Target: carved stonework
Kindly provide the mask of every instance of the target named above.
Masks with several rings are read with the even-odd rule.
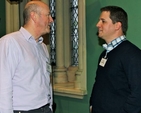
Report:
[[[78,71],[78,66],[72,66],[68,68],[67,72],[68,82],[74,82],[76,80],[76,76],[75,76],[77,69]]]

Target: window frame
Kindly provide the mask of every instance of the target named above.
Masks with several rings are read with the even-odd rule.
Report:
[[[53,90],[55,95],[64,96],[82,99],[87,93],[87,83],[86,58],[86,32],[85,9],[85,0],[78,0],[78,28],[79,34],[78,32],[79,40],[79,62],[78,66],[71,66],[71,49],[70,40],[71,36],[70,31],[70,9],[69,2],[65,0],[61,0],[63,4],[61,4],[59,0],[59,2],[56,2],[57,7],[59,7],[57,10],[56,8],[56,13],[58,12],[56,15],[56,23],[58,22],[60,18],[57,18],[57,16],[62,16],[62,21],[61,25],[59,24],[56,25],[56,33],[58,28],[59,30],[61,27],[63,31],[62,33],[63,39],[61,39],[62,42],[63,43],[57,42],[61,40],[59,39],[60,33],[56,34],[56,44],[63,44],[63,47],[61,45],[61,47],[56,45],[57,48],[63,48],[63,49],[63,51],[59,50],[55,50],[60,52],[57,53],[60,54],[61,54],[63,58],[61,66],[59,65],[53,68]],[[73,81],[68,80],[69,76],[73,77],[75,76],[75,80]],[[63,7],[63,9],[58,10],[61,7]],[[57,74],[61,72],[63,73],[61,74]],[[76,69],[76,68],[78,68],[77,72]],[[61,11],[63,11],[64,12],[59,12]],[[56,61],[57,63],[57,58]],[[60,60],[59,58],[58,60]],[[72,71],[69,71],[70,70]],[[75,71],[75,74],[74,73]]]

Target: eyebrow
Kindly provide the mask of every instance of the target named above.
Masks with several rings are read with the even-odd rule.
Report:
[[[98,19],[104,21],[107,19],[101,18]]]

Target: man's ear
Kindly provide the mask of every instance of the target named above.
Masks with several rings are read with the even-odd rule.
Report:
[[[120,30],[122,26],[121,22],[116,22],[115,25],[115,29],[119,30],[119,28]]]
[[[35,12],[31,12],[30,15],[32,21],[36,23],[36,20],[37,16]]]

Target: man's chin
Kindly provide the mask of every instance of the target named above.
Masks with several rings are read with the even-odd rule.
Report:
[[[45,34],[51,33],[50,32],[50,30],[46,30]]]
[[[45,35],[50,33],[50,31],[45,31],[47,32],[42,33],[42,35]]]
[[[102,34],[98,32],[97,31],[97,36],[100,37],[102,36]]]
[[[50,34],[51,29],[50,31],[50,28],[46,30],[48,34],[49,32]]]
[[[102,38],[102,35],[98,34],[98,37]]]

